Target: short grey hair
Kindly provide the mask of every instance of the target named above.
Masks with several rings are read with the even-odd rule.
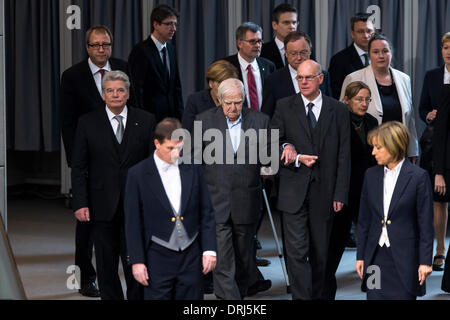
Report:
[[[258,25],[252,22],[245,22],[237,28],[236,33],[236,41],[241,40],[245,40],[245,38],[247,31],[252,31],[250,32],[256,33],[259,31],[262,35],[263,31],[263,29]]]
[[[238,79],[234,78],[230,78],[221,82],[218,89],[218,98],[221,102],[223,98],[223,97],[236,89],[238,89],[239,90],[241,94],[243,99],[245,99],[245,91],[243,83]]]
[[[111,81],[115,81],[120,80],[124,82],[125,84],[126,89],[129,90],[130,86],[130,82],[129,78],[127,74],[121,71],[109,71],[111,72],[106,72],[102,80],[102,90],[104,90],[106,86],[106,82]]]

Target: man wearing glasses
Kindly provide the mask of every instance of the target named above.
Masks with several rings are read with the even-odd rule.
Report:
[[[284,2],[275,8],[272,15],[272,27],[275,33],[275,36],[273,40],[267,43],[262,46],[261,56],[275,63],[276,69],[280,69],[288,65],[285,53],[286,51],[284,42],[285,38],[288,34],[297,30],[298,22],[297,12],[296,8]]]
[[[265,78],[270,74],[275,71],[275,65],[269,60],[260,57],[262,44],[262,28],[254,23],[250,22],[246,22],[236,29],[236,38],[238,53],[223,59],[233,64],[238,69],[239,75],[239,79],[244,83],[247,104],[252,110],[260,111],[262,103],[262,90]]]
[[[146,40],[136,45],[130,54],[128,61],[135,105],[154,114],[158,123],[166,117],[173,117],[181,120],[183,112],[182,92],[178,65],[176,55],[175,48],[169,41],[173,39],[178,26],[178,14],[172,7],[165,5],[159,5],[152,11],[151,18],[151,36]]]
[[[106,72],[114,70],[127,71],[127,64],[125,61],[111,57],[113,37],[109,29],[105,26],[100,26],[91,27],[86,34],[86,48],[89,58],[75,65],[68,69],[62,73],[60,91],[61,123],[62,135],[68,166],[72,167],[72,152],[78,119],[84,114],[97,109],[104,108],[104,102],[102,98],[101,81]],[[96,283],[96,273],[92,263],[92,254],[93,242],[91,234],[91,226],[90,222],[83,222],[77,221],[76,231],[75,264],[80,268],[81,274],[81,287],[79,291],[82,295],[89,297],[99,297],[100,295]]]
[[[339,99],[341,94],[342,85],[346,76],[358,70],[362,69],[370,64],[368,53],[368,43],[375,33],[375,29],[373,24],[369,19],[372,14],[362,13],[358,13],[353,17],[351,19],[351,35],[353,42],[350,46],[339,52],[331,58],[329,68],[330,78],[333,96],[335,99]]]
[[[263,101],[261,111],[272,117],[275,109],[276,103],[279,99],[293,95],[298,94],[300,91],[297,79],[297,69],[302,62],[309,60],[312,53],[312,43],[308,35],[301,31],[294,31],[287,35],[284,40],[286,51],[286,57],[288,61],[288,65],[273,73],[266,79],[263,91]],[[324,80],[320,85],[320,89],[323,95],[331,96],[331,90],[328,73],[322,69]]]
[[[330,235],[334,215],[339,214],[347,200],[350,175],[350,122],[346,106],[332,98],[323,95],[319,88],[324,79],[320,65],[314,61],[308,60],[301,63],[297,71],[297,78],[301,94],[295,95],[279,100],[271,124],[271,129],[279,129],[280,143],[283,147],[279,172],[280,182],[277,207],[283,214],[283,230],[285,239],[287,258],[287,265],[293,299],[314,300],[322,299],[325,282],[325,275]]]

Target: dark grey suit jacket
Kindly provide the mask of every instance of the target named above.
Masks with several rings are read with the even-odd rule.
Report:
[[[260,172],[261,164],[258,160],[256,164],[250,164],[249,157],[249,150],[253,144],[250,146],[251,139],[241,136],[240,147],[239,145],[238,154],[245,150],[245,164],[237,164],[231,142],[225,115],[223,113],[222,108],[216,108],[205,111],[196,117],[196,121],[202,121],[202,130],[204,134],[207,129],[218,129],[224,138],[222,143],[218,142],[218,147],[222,147],[227,150],[229,156],[234,160],[234,164],[226,164],[226,153],[224,152],[223,157],[218,160],[225,164],[203,165],[206,180],[216,214],[216,223],[222,224],[226,222],[230,217],[235,224],[252,224],[257,222],[261,201],[261,183]],[[242,108],[242,129],[244,132],[251,128],[256,130],[269,128],[269,116],[247,108]],[[203,142],[203,151],[208,146],[212,147],[210,142]],[[258,145],[254,148],[259,156],[259,148],[262,147]],[[227,142],[229,147],[228,151],[226,147]]]
[[[315,155],[319,157],[318,162],[311,168],[301,165],[298,169],[293,165],[286,167],[280,167],[280,182],[278,202],[278,210],[289,213],[297,213],[303,205],[309,186],[313,173],[320,185],[320,211],[313,214],[321,214],[325,218],[331,217],[333,200],[347,204],[350,174],[350,124],[347,107],[334,99],[323,95],[323,103],[318,123],[320,127],[320,141],[318,146],[313,146],[311,135],[304,105],[301,95],[295,95],[279,100],[271,124],[271,129],[280,129],[280,144],[291,143],[299,154],[308,155]],[[313,150],[317,149],[318,153]]]

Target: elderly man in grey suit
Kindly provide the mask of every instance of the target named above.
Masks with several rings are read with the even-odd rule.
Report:
[[[248,295],[249,285],[255,283],[254,279],[256,266],[252,254],[253,237],[258,219],[261,200],[261,167],[260,148],[267,148],[267,143],[260,140],[259,129],[269,129],[269,117],[257,111],[242,106],[246,98],[243,83],[237,79],[228,79],[221,83],[218,90],[218,95],[221,107],[208,110],[197,116],[196,120],[201,122],[202,133],[205,141],[205,133],[215,131],[218,137],[202,143],[203,162],[209,164],[204,166],[204,173],[211,196],[216,215],[217,251],[217,265],[213,274],[215,294],[220,298],[230,300],[239,300]],[[270,287],[270,280],[259,280],[267,283],[266,290]],[[199,122],[194,127],[194,131],[199,129]],[[209,149],[212,159],[207,159]]]
[[[280,181],[278,203],[278,209],[283,212],[283,222],[287,256],[287,264],[293,299],[322,299],[325,275],[328,244],[334,215],[339,213],[347,201],[349,185],[350,167],[350,128],[348,112],[344,104],[322,94],[319,88],[324,78],[319,64],[309,59],[299,66],[297,78],[301,93],[279,100],[270,127],[279,130],[280,142],[284,148],[281,159],[284,166],[279,169]]]

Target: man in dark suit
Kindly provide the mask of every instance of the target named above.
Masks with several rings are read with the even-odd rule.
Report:
[[[78,120],[82,115],[91,111],[104,108],[104,102],[102,98],[101,85],[101,81],[104,74],[112,70],[116,70],[127,71],[127,63],[119,59],[111,58],[113,37],[109,29],[105,26],[94,26],[87,31],[86,36],[86,48],[89,58],[75,65],[63,72],[61,79],[60,93],[61,123],[62,135],[68,166],[71,167],[72,161],[72,152],[75,134]],[[81,274],[81,287],[79,291],[83,296],[98,297],[100,294],[95,283],[96,277],[96,273],[91,261],[93,244],[91,233],[91,224],[88,222],[77,222],[76,230],[75,263],[80,268]]]
[[[173,140],[172,135],[182,125],[177,119],[167,118],[157,125],[155,132],[155,153],[129,170],[126,189],[125,206],[126,237],[128,250],[135,279],[145,286],[143,298],[151,300],[201,300],[203,297],[201,269],[205,275],[214,269],[216,262],[216,237],[214,211],[201,166],[179,164],[178,159],[182,146],[182,140]]]
[[[285,40],[286,56],[288,61],[288,65],[268,76],[265,82],[263,92],[263,101],[261,111],[272,117],[275,109],[276,103],[279,99],[297,94],[300,92],[299,87],[297,79],[296,79],[298,66],[303,62],[310,59],[312,51],[312,43],[308,35],[301,31],[295,31],[286,36]],[[320,89],[323,95],[331,96],[331,90],[328,73],[322,69],[324,76],[324,80],[320,86]]]
[[[196,117],[196,121],[201,121],[203,134],[211,128],[220,131],[220,146],[215,139],[213,144],[209,141],[204,141],[202,147],[196,151],[201,151],[203,158],[199,159],[208,164],[203,167],[206,179],[216,214],[216,225],[218,253],[217,266],[213,273],[215,294],[220,298],[230,300],[239,300],[252,293],[269,289],[272,281],[257,279],[256,267],[253,253],[251,249],[253,245],[253,237],[259,216],[261,200],[261,156],[260,149],[268,146],[261,141],[258,130],[268,129],[269,119],[266,115],[251,109],[242,107],[245,97],[245,92],[242,82],[236,79],[227,79],[220,84],[218,94],[221,107],[208,110]],[[210,159],[204,158],[210,155],[204,153],[215,145],[223,151],[215,150]],[[255,140],[249,137],[256,131]]]
[[[351,19],[351,36],[354,42],[350,46],[334,55],[330,61],[329,69],[332,91],[334,99],[339,99],[341,94],[342,85],[346,76],[369,65],[370,63],[368,52],[368,44],[375,32],[373,24],[369,19],[371,15],[366,13],[358,13],[353,17]]]
[[[245,91],[247,95],[247,103],[249,108],[260,111],[262,100],[262,90],[266,77],[276,70],[275,65],[269,60],[260,57],[262,41],[262,28],[259,26],[251,22],[246,22],[236,29],[236,38],[238,53],[234,55],[226,57],[223,59],[234,65],[238,70],[239,79],[244,82]]]
[[[279,100],[271,124],[271,129],[278,129],[283,150],[281,159],[284,166],[280,168],[280,183],[277,208],[283,212],[283,221],[287,256],[287,264],[293,299],[321,299],[324,282],[329,238],[334,214],[340,212],[347,201],[350,173],[350,126],[347,108],[342,103],[321,94],[319,87],[323,79],[320,65],[312,60],[302,62],[298,69],[298,78],[301,94]]]
[[[234,65],[238,70],[240,80],[243,81],[247,97],[246,102],[250,109],[260,111],[262,104],[263,88],[265,80],[270,74],[276,70],[275,65],[269,60],[260,57],[262,41],[262,28],[251,22],[246,22],[236,29],[236,39],[238,51],[236,55],[229,56],[223,59],[228,61]],[[271,262],[266,259],[256,258],[258,266],[268,266]],[[256,233],[255,236],[255,256],[256,254],[256,248],[260,242],[256,240]],[[261,279],[264,279],[257,269],[254,271],[259,274]],[[262,214],[260,220],[262,219]]]
[[[175,48],[170,42],[175,34],[177,26],[178,13],[172,8],[166,5],[160,5],[153,10],[151,16],[151,36],[146,40],[136,45],[131,52],[128,60],[133,92],[134,102],[136,107],[146,110],[154,114],[158,122],[167,117],[174,117],[181,120],[183,112],[182,92],[177,59],[176,55]]]
[[[272,27],[275,33],[275,38],[271,41],[262,45],[261,56],[275,63],[276,69],[280,69],[287,66],[287,62],[285,52],[286,52],[284,42],[285,38],[288,34],[297,30],[298,22],[297,12],[296,8],[289,4],[284,3],[277,6],[274,10],[272,16]]]
[[[108,300],[120,300],[124,298],[118,271],[119,256],[121,257],[127,285],[127,299],[141,299],[139,284],[133,278],[130,268],[127,264],[124,233],[123,199],[127,172],[129,168],[147,157],[153,147],[152,139],[154,128],[156,124],[153,115],[139,109],[127,107],[130,83],[127,75],[120,71],[111,71],[104,75],[102,82],[103,97],[106,107],[98,109],[81,117],[78,125],[74,143],[72,167],[73,207],[77,219],[82,222],[91,221],[96,255],[98,279],[101,298]]]

